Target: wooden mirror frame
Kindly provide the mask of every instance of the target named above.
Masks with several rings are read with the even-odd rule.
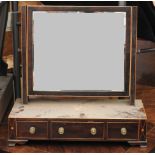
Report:
[[[129,98],[130,104],[134,104],[135,96],[135,71],[137,43],[137,7],[116,7],[94,6],[26,6],[28,7],[24,6],[22,7],[21,16],[21,20],[22,42],[21,40],[22,46],[22,99],[23,103],[27,103],[30,96],[36,95],[41,96],[45,96],[49,95],[53,97],[59,97],[57,98],[68,97],[72,97],[89,98],[94,97],[92,98],[113,97],[122,97]],[[33,91],[33,68],[32,66],[33,58],[32,29],[32,15],[34,11],[51,11],[49,12],[56,11],[71,11],[94,12],[98,11],[103,12],[125,12],[126,14],[126,36],[125,59],[124,63],[125,73],[125,82],[125,91],[121,92],[114,91],[110,92],[75,92],[53,91],[48,92],[42,91]]]

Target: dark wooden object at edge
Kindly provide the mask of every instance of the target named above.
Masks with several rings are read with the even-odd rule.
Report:
[[[0,124],[2,120],[7,109],[7,106],[8,108],[10,102],[13,97],[13,75],[11,74],[6,75],[8,76],[0,76]]]

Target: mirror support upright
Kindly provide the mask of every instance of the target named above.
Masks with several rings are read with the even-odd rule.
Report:
[[[21,96],[21,92],[20,77],[20,70],[19,55],[19,38],[18,23],[18,3],[17,1],[13,1],[12,3],[13,19],[12,23],[13,31],[13,49],[14,53],[13,51],[14,57],[14,74],[15,90],[15,98],[20,98]]]

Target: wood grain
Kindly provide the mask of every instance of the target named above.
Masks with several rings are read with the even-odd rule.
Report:
[[[44,139],[48,139],[48,122],[46,121],[17,121],[16,124],[16,137],[19,139],[40,139],[38,140]],[[30,133],[30,128],[33,127],[35,128],[35,133],[33,134]]]
[[[94,140],[99,138],[100,139],[104,139],[104,132],[103,134],[104,130],[103,131],[104,127],[104,123],[92,123],[86,122],[81,123],[69,122],[51,122],[50,127],[51,125],[51,138],[54,139],[63,139],[61,140],[69,139],[67,140],[73,139],[73,138],[78,140],[79,139],[86,138],[90,139],[94,139]],[[64,134],[62,134],[62,135],[58,133],[58,129],[61,127],[65,128],[64,129]],[[91,128],[96,128],[96,134],[94,135],[93,136],[90,132]]]
[[[133,140],[137,140],[139,139],[138,134],[139,130],[138,127],[138,125],[139,127],[138,122],[128,122],[124,123],[118,122],[117,123],[109,122],[108,125],[108,129],[107,127],[108,133],[107,132],[108,136],[107,134],[108,139],[118,140],[123,139],[121,140],[129,139]],[[127,134],[126,135],[122,135],[121,132],[121,128],[126,128],[127,132]]]

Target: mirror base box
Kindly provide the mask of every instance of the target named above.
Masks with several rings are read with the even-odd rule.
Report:
[[[29,140],[46,140],[69,141],[103,141],[128,142],[133,145],[134,144],[143,146],[146,145],[146,131],[147,127],[146,123],[147,119],[143,104],[140,100],[136,100],[134,105],[129,105],[127,100],[79,100],[75,101],[71,100],[59,100],[55,101],[34,99],[35,100],[31,100],[29,104],[23,105],[20,100],[16,100],[13,108],[9,116],[9,123],[8,127],[9,131],[9,139],[8,141],[11,147],[12,143],[16,143],[25,142]]]

